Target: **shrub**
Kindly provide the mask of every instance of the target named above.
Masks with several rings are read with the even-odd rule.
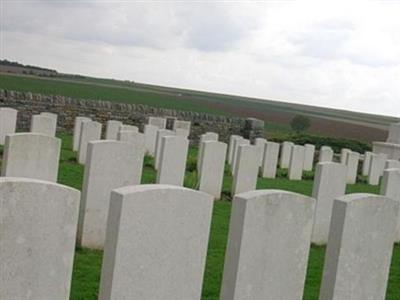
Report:
[[[356,140],[339,138],[325,137],[316,135],[304,134],[300,134],[296,135],[289,135],[282,137],[275,137],[271,139],[271,141],[280,142],[287,141],[291,141],[297,144],[303,145],[306,144],[314,144],[318,150],[322,146],[330,146],[338,154],[342,148],[348,148],[359,153],[363,153],[371,150],[371,145],[364,142],[361,142]]]
[[[296,132],[298,133],[306,131],[310,126],[311,124],[311,122],[309,118],[303,115],[296,115],[292,120],[290,124],[291,128]]]

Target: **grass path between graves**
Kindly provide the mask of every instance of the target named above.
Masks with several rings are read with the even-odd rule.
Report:
[[[223,200],[215,202],[207,258],[203,287],[203,300],[218,300],[221,283],[231,208],[229,193],[232,179],[227,171],[224,178],[223,195]],[[75,258],[71,295],[71,300],[97,300],[102,260],[102,252],[85,249],[77,248]],[[71,135],[60,135],[63,141],[58,182],[81,190],[83,175],[83,167],[74,162],[76,156],[71,150]],[[325,247],[311,246],[306,282],[304,294],[304,299],[309,300],[318,299],[320,285],[324,260]],[[257,189],[281,189],[311,196],[313,181],[311,179],[298,182],[290,181],[283,177],[285,172],[280,170],[277,180],[258,179]],[[400,245],[396,244],[394,249],[387,295],[386,299],[395,300],[400,300]],[[189,152],[185,182],[185,187],[196,188],[197,176],[195,171],[197,149],[191,148]],[[154,183],[156,174],[152,166],[153,160],[146,156],[144,164],[142,183]],[[355,185],[349,185],[347,192],[352,193],[359,192],[378,193],[379,188],[360,183]],[[307,173],[306,177],[310,178],[311,174]]]

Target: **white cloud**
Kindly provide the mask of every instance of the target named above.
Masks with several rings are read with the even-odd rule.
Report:
[[[60,71],[133,80],[137,81],[289,101],[392,115],[398,115],[400,105],[400,1],[299,1],[243,2],[116,2],[2,1],[1,27],[2,39],[0,49],[2,58],[54,68]]]

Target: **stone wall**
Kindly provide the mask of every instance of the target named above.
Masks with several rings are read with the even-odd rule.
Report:
[[[177,119],[191,121],[191,132],[190,139],[196,141],[201,134],[209,131],[216,132],[220,135],[220,140],[227,142],[231,134],[236,134],[253,139],[264,134],[264,121],[259,120],[252,118],[247,119],[187,111],[160,108],[139,104],[118,103],[109,101],[81,99],[75,99],[70,97],[36,94],[28,92],[20,92],[4,90],[0,90],[0,107],[10,107],[18,110],[18,114],[17,129],[28,130],[30,125],[31,116],[45,111],[58,114],[58,130],[64,130],[68,132],[72,132],[74,124],[74,120],[76,116],[83,116],[90,117],[94,120],[100,122],[104,125],[106,121],[111,119],[121,121],[126,124],[135,125],[141,127],[146,123],[149,116],[159,116],[169,118],[168,124],[172,124],[171,119]]]

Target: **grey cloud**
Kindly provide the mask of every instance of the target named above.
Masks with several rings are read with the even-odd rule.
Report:
[[[250,19],[245,16],[237,17],[230,12],[230,3],[206,3],[208,4],[196,5],[181,9],[179,15],[182,27],[185,28],[184,37],[184,44],[188,47],[208,52],[215,51],[220,51],[227,50],[232,47],[249,33],[257,25],[256,21]]]
[[[175,24],[171,18],[171,11],[161,12],[155,8],[153,4],[145,5],[141,3],[127,3],[81,2],[77,1],[71,2],[45,1],[47,2],[17,2],[13,3],[7,2],[4,9],[5,13],[4,30],[14,32],[31,33],[85,42],[92,42],[120,46],[133,46],[159,48],[171,45],[174,41]]]
[[[128,46],[147,47],[159,49],[182,47],[193,48],[202,51],[221,51],[230,48],[243,37],[256,24],[247,18],[237,18],[231,13],[229,4],[199,3],[168,3],[102,2],[82,2],[46,1],[44,2],[8,2],[5,6],[5,30],[26,33],[33,33],[86,42],[102,43],[117,46]]]

